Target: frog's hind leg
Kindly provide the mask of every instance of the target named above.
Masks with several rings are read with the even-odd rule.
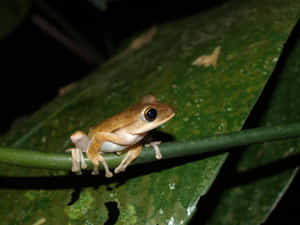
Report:
[[[108,178],[112,177],[113,175],[110,171],[108,166],[104,158],[99,153],[97,156],[97,164],[95,160],[94,162],[92,161],[94,165],[94,170],[92,171],[92,175],[96,175],[99,174],[98,168],[99,164],[99,162],[101,162],[104,168],[105,172],[105,176]]]
[[[101,148],[102,144],[106,141],[112,142],[121,145],[127,145],[131,143],[126,140],[127,139],[123,139],[116,135],[112,133],[104,132],[97,132],[91,140],[87,149],[87,153],[86,153],[89,159],[90,159],[94,166],[94,170],[92,174],[98,174],[98,171],[99,161],[103,164],[105,171],[105,176],[108,177],[112,177],[113,175],[109,170],[108,166],[106,162],[103,157],[98,153],[101,152]]]
[[[80,131],[76,131],[76,132],[72,134],[70,138],[72,142],[76,147],[75,148],[67,149],[66,152],[72,153],[72,172],[73,172],[79,175],[81,174],[81,168],[83,169],[87,168],[87,166],[84,160],[83,153],[84,152],[86,152],[86,149],[88,145],[90,139],[89,138],[86,134]]]
[[[64,151],[72,154],[72,172],[76,173],[77,175],[81,175],[81,169],[80,165],[82,165],[81,158],[82,153],[80,149],[76,148],[71,148]]]
[[[99,166],[99,162],[101,162],[104,168],[105,172],[105,176],[109,178],[110,177],[114,176],[113,175],[110,171],[108,166],[104,158],[100,155],[98,151],[102,145],[103,143],[103,141],[95,140],[97,139],[93,138],[92,139],[88,147],[88,149],[86,153],[88,157],[94,166],[94,168],[92,174],[92,175],[96,175],[99,174],[99,169],[98,171]]]
[[[137,145],[129,149],[126,155],[122,161],[121,162],[119,166],[115,168],[114,172],[117,174],[118,173],[125,171],[128,165],[134,160],[138,157],[141,152],[142,148],[142,145]]]

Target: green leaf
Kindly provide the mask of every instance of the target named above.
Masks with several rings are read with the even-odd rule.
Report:
[[[89,2],[90,2],[97,8],[102,11],[105,11],[107,8],[107,0],[89,0]]]
[[[22,148],[35,149],[44,152],[62,151],[70,146],[69,135],[74,131],[79,129],[84,131],[104,119],[111,116],[137,101],[150,92],[160,100],[174,106],[177,112],[176,117],[161,128],[159,137],[171,136],[174,140],[187,140],[202,136],[206,136],[240,130],[248,117],[250,112],[260,95],[272,72],[286,40],[299,17],[300,1],[266,0],[253,0],[248,2],[234,1],[226,2],[195,15],[177,20],[157,27],[157,32],[150,43],[139,49],[108,63],[78,84],[74,90],[56,99],[21,125],[17,126],[0,141],[2,145]],[[103,224],[108,221],[116,221],[116,224],[187,224],[194,213],[199,199],[208,191],[226,158],[227,153],[204,158],[181,159],[129,168],[126,172],[109,180],[102,176],[69,176],[63,172],[26,169],[3,165],[0,166],[2,180],[1,205],[6,205],[0,211],[2,224],[32,224],[43,216],[51,224]],[[198,67],[192,64],[199,56],[211,54],[217,46],[222,46],[216,67]],[[48,178],[42,175],[56,175]],[[29,175],[38,177],[28,179]]]
[[[1,0],[0,3],[0,39],[2,39],[16,28],[16,26],[20,24],[23,20],[31,5],[31,1],[29,0]]]
[[[277,205],[289,186],[298,170],[299,162],[300,138],[284,141],[260,144],[251,146],[244,149],[243,153],[233,154],[230,159],[226,162],[224,170],[214,188],[209,192],[204,201],[200,201],[197,215],[193,220],[198,224],[204,221],[208,224],[247,224],[252,225],[264,223]],[[298,97],[299,93],[300,79],[299,80],[300,66],[299,60],[300,52],[300,31],[298,28],[293,34],[292,39],[287,43],[283,53],[277,66],[259,101],[251,114],[249,121],[250,125],[265,126],[294,123],[300,120],[300,101]]]

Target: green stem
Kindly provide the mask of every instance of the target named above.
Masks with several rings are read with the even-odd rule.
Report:
[[[231,151],[236,150],[236,148],[230,149],[229,148],[242,146],[252,144],[262,143],[268,141],[272,141],[291,138],[300,137],[300,123],[289,125],[284,125],[273,127],[267,127],[245,130],[238,132],[231,133],[193,140],[161,144],[160,149],[164,159],[168,159],[178,157],[221,151]],[[10,164],[26,167],[44,168],[51,169],[65,169],[69,170],[71,167],[71,158],[70,154],[64,153],[57,154],[51,153],[45,153],[37,151],[18,149],[4,148],[0,148],[0,162]],[[152,148],[148,148],[143,150],[138,159],[133,162],[133,164],[141,164],[155,161],[155,154]],[[117,156],[113,154],[106,154],[104,157],[110,167],[113,168],[117,166],[123,157]],[[85,159],[90,169],[91,168],[91,164],[87,158]]]

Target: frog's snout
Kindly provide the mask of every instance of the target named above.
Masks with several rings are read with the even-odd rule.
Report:
[[[173,117],[175,115],[176,111],[175,110],[172,106],[169,106],[168,111],[169,114],[174,114]]]

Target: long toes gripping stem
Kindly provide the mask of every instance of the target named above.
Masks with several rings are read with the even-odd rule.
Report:
[[[156,158],[158,160],[162,159],[162,155],[161,153],[158,145],[161,144],[161,141],[156,141],[154,142],[150,142],[150,143],[145,145],[145,147],[149,147],[151,146],[153,147],[155,152]]]

